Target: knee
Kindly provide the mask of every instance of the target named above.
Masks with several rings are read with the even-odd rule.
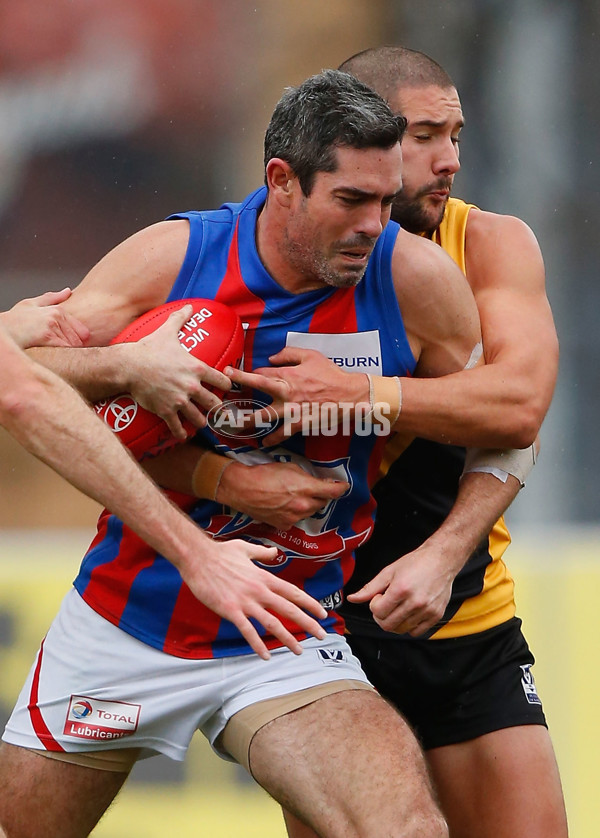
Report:
[[[429,815],[419,815],[413,819],[411,823],[401,828],[397,834],[397,838],[449,838],[449,834],[448,827],[444,818],[439,812],[434,812]]]
[[[397,813],[394,818],[387,819],[383,816],[376,816],[361,824],[355,823],[356,831],[349,830],[347,834],[354,835],[358,838],[379,838],[383,834],[392,838],[449,838],[449,830],[444,818],[438,809],[434,808],[428,811],[415,807],[414,810]],[[303,837],[302,833],[298,833],[298,838]],[[295,838],[297,833],[291,833]]]
[[[408,815],[395,824],[394,829],[389,833],[392,838],[449,838],[449,832],[447,824],[441,813],[436,808],[429,811],[416,811]],[[380,824],[368,834],[374,837],[380,835]]]
[[[434,812],[426,820],[421,829],[421,831],[415,832],[415,837],[424,838],[449,838],[449,830],[445,819],[440,812]]]

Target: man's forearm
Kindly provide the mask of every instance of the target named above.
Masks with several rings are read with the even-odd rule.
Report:
[[[372,414],[376,421],[387,421],[394,430],[439,442],[470,447],[495,448],[519,448],[531,445],[530,434],[535,438],[547,404],[527,386],[526,378],[511,374],[506,368],[495,365],[480,366],[475,369],[433,378],[366,376],[369,382],[369,398]]]
[[[528,447],[534,441],[549,404],[551,392],[549,387],[537,387],[534,379],[525,371],[519,372],[512,363],[493,363],[433,377],[383,377],[343,371],[331,361],[310,350],[293,350],[289,346],[275,357],[285,363],[259,374],[229,368],[224,372],[237,384],[257,389],[272,397],[272,407],[280,418],[286,418],[286,405],[336,403],[342,405],[361,405],[362,410],[371,404],[374,421],[386,420],[393,430],[441,442],[467,446],[498,449]],[[300,410],[296,414],[268,437],[272,443],[301,430]]]
[[[444,522],[426,542],[431,548],[437,545],[452,565],[454,575],[461,569],[477,547],[488,535],[496,522],[508,508],[518,493],[521,483],[510,474],[505,483],[490,474],[473,472],[462,476],[457,497],[454,505]]]
[[[127,371],[126,355],[130,350],[126,343],[113,346],[105,347],[66,348],[62,347],[38,347],[27,350],[27,354],[40,364],[54,372],[70,384],[90,401],[96,401],[109,396],[128,391],[130,387]]]
[[[517,493],[520,483],[510,474],[505,482],[487,473],[470,473],[463,476],[455,505],[439,528],[415,550],[403,555],[385,567],[359,590],[347,596],[350,602],[369,602],[374,619],[385,630],[419,636],[441,620],[450,598],[454,579]]]
[[[14,362],[20,380],[15,387],[5,386],[0,407],[0,419],[3,425],[24,447],[59,473],[80,490],[111,510],[156,549],[172,558],[176,563],[185,559],[185,532],[195,526],[162,495],[156,486],[140,469],[110,430],[99,421],[73,389],[59,378],[23,356]],[[196,544],[201,532],[194,532]]]
[[[394,429],[410,432],[421,437],[450,444],[491,448],[524,448],[532,444],[538,432],[547,405],[541,404],[534,393],[516,380],[507,383],[508,372],[497,365],[489,365],[437,378],[401,378],[402,406]]]

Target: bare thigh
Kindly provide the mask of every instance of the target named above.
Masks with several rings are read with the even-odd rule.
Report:
[[[531,725],[506,728],[463,743],[441,747],[426,752],[438,796],[449,826],[451,838],[566,838],[568,833],[564,803],[559,774],[548,730],[544,726]]]
[[[446,838],[448,834],[442,817],[434,801],[425,761],[414,735],[399,714],[376,694],[361,690],[348,690],[325,697],[270,722],[257,732],[250,747],[250,765],[254,777],[275,799],[323,838]]]
[[[84,838],[88,836],[110,804],[127,778],[127,773],[98,770],[48,758],[21,748],[3,743],[0,747],[0,823],[10,838],[31,838],[38,835],[48,838]]]

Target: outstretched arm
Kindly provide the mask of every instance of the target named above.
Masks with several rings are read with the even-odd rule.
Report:
[[[3,359],[0,375],[0,422],[21,444],[81,490],[111,510],[153,547],[174,564],[196,597],[219,615],[233,622],[254,650],[265,659],[270,655],[250,620],[254,618],[295,653],[300,653],[301,646],[284,627],[276,614],[295,621],[302,629],[319,637],[325,636],[322,628],[305,610],[322,619],[327,614],[316,601],[295,586],[256,566],[253,560],[271,559],[276,550],[239,541],[217,543],[207,536],[185,515],[168,501],[153,482],[144,474],[121,444],[68,384],[27,357],[4,332],[0,331],[0,349]]]

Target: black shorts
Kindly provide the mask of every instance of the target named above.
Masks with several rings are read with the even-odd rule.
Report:
[[[380,693],[397,707],[413,728],[425,749],[463,742],[496,730],[521,725],[547,725],[530,669],[534,658],[521,631],[521,619],[514,618],[496,627],[470,636],[435,640],[390,635],[368,636],[352,633],[346,636],[354,653],[359,659],[368,678]]]

